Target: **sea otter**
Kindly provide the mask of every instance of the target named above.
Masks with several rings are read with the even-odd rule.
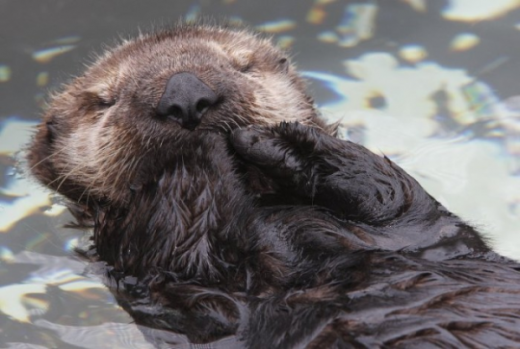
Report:
[[[172,29],[139,36],[105,53],[83,74],[54,95],[28,150],[29,170],[41,183],[63,195],[79,226],[93,228],[92,248],[85,254],[104,263],[117,300],[140,324],[186,336],[190,342],[251,348],[478,347],[518,347],[520,343],[520,265],[494,253],[478,233],[432,198],[416,181],[388,158],[376,155],[361,146],[335,137],[334,128],[324,124],[289,58],[266,40],[243,29],[198,25],[179,25]],[[178,336],[165,339],[172,345]]]

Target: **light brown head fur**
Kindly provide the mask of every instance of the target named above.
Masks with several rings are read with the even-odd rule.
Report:
[[[263,125],[274,124],[284,121],[295,121],[323,128],[323,124],[318,118],[311,99],[305,92],[305,85],[286,55],[272,45],[270,41],[243,30],[200,26],[181,25],[175,28],[148,35],[142,35],[133,40],[124,42],[98,59],[84,74],[65,86],[63,90],[52,98],[29,152],[29,161],[33,174],[43,183],[78,203],[92,199],[114,203],[124,202],[130,187],[138,186],[143,176],[154,176],[154,166],[182,155],[182,148],[186,140],[202,132],[227,133],[236,128],[252,124]],[[179,72],[191,72],[217,94],[218,102],[207,111],[199,126],[193,131],[184,129],[178,124],[158,116],[155,110],[169,78]]]

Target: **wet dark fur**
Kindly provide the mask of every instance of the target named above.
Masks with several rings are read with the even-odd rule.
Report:
[[[115,50],[54,98],[27,155],[33,173],[41,182],[69,198],[69,207],[81,226],[93,226],[93,248],[86,254],[106,263],[114,294],[139,325],[172,331],[170,336],[148,330],[157,342],[181,343],[187,340],[198,343],[213,342],[215,347],[288,348],[441,347],[518,347],[520,340],[520,265],[497,255],[488,248],[478,233],[430,197],[415,180],[387,158],[377,156],[359,145],[334,138],[319,120],[299,78],[277,49],[262,47],[247,33],[188,26],[142,38],[129,47]],[[189,131],[152,117],[167,78],[179,70],[197,73],[205,83],[219,93],[221,101],[195,130]],[[266,115],[252,107],[264,79],[271,79],[269,73],[291,80],[304,116],[290,123],[266,122]],[[122,154],[98,166],[107,180],[91,181],[88,166],[79,172],[67,149],[75,132],[89,132],[90,125],[96,125],[101,135],[94,141],[125,145],[114,149]],[[202,42],[198,53],[197,36],[227,44],[237,32],[254,53],[237,67]],[[96,82],[113,69],[133,55],[144,62],[132,68],[133,80],[99,91]],[[174,60],[180,49],[175,38],[183,39],[193,59]],[[171,47],[171,58],[145,52],[159,50]],[[257,70],[252,80],[240,80],[251,67]],[[97,151],[79,145],[75,151],[88,157],[88,151]],[[102,117],[111,111],[114,117],[101,124]]]

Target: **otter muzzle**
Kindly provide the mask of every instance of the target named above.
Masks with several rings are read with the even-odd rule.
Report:
[[[201,122],[203,116],[210,107],[215,104],[217,100],[217,96],[212,89],[194,75],[190,73],[184,72],[175,74],[169,79],[164,92],[158,104],[156,111],[159,116],[166,117],[177,122],[184,128],[192,130]]]

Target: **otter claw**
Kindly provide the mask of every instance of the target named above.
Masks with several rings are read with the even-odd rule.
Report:
[[[280,146],[275,143],[277,143],[275,138],[268,138],[266,133],[257,128],[248,128],[235,130],[231,137],[231,141],[238,154],[248,161],[260,166],[271,167],[280,165],[280,163],[284,161],[284,152],[281,151]]]

